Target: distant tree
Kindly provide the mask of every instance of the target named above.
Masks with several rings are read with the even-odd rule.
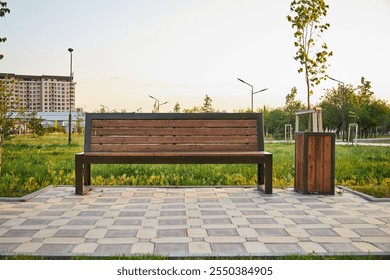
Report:
[[[212,106],[212,100],[206,93],[204,100],[204,102],[201,108],[200,109],[201,112],[215,112],[215,110]]]
[[[285,104],[284,109],[287,115],[286,124],[290,124],[294,125],[295,121],[295,116],[297,111],[305,109],[305,107],[302,101],[296,99],[297,93],[297,88],[293,86],[290,93],[286,95],[285,100]]]
[[[276,108],[278,109],[273,109],[269,110],[265,119],[265,128],[268,134],[272,134],[273,138],[276,139],[282,139],[284,135],[284,127],[287,122],[288,116],[286,112],[283,108]]]
[[[329,7],[324,0],[293,0],[290,5],[290,11],[294,13],[294,16],[288,15],[287,20],[291,23],[294,30],[294,34],[295,40],[294,44],[297,49],[294,59],[298,61],[302,66],[298,69],[299,73],[304,73],[307,90],[307,108],[310,109],[310,97],[313,93],[313,88],[326,78],[327,61],[329,57],[333,55],[333,52],[328,50],[327,43],[322,43],[321,47],[317,48],[318,41],[321,37],[322,33],[330,27],[330,23],[322,23],[321,21],[327,14]]]
[[[38,117],[36,112],[31,112],[29,115],[30,120],[29,120],[27,125],[28,127],[32,132],[34,136],[42,136],[45,134],[45,130],[43,124],[42,125],[43,119],[40,117]]]
[[[173,112],[176,113],[180,113],[181,109],[179,102],[176,102],[175,107],[174,105]]]
[[[7,2],[0,1],[0,17],[4,17],[7,13],[10,13],[10,9],[7,8]],[[7,40],[6,37],[0,37],[0,42],[5,42]],[[4,58],[3,54],[0,54],[0,60]]]

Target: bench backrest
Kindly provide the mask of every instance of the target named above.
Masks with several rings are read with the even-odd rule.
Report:
[[[84,152],[132,152],[191,151],[264,151],[264,141],[262,113],[86,113]]]

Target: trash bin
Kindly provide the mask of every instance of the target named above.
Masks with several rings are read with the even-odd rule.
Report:
[[[294,190],[303,194],[325,194],[334,195],[335,191],[335,175],[335,133],[313,132],[295,132],[295,167]]]

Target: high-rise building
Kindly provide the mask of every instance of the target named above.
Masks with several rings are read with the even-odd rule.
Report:
[[[68,76],[62,76],[44,75],[40,76],[30,75],[19,75],[8,73],[0,73],[0,80],[3,80],[7,84],[8,90],[12,92],[13,96],[19,100],[19,107],[23,107],[26,111],[33,112],[69,112],[71,106],[71,111],[75,111],[75,82],[70,83],[72,79]]]

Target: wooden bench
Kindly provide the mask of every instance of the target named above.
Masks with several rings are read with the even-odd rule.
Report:
[[[258,165],[258,188],[267,194],[272,194],[272,154],[264,151],[263,117],[261,113],[87,113],[85,123],[84,152],[76,154],[75,161],[76,194],[85,194],[84,186],[91,186],[91,164],[244,164],[249,163]]]

